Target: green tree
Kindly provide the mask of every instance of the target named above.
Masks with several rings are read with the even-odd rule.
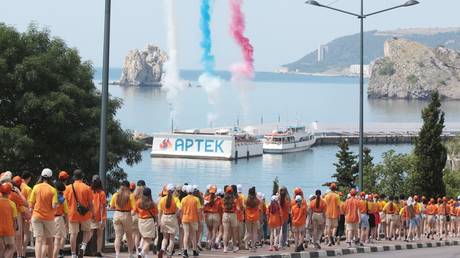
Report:
[[[396,196],[402,194],[408,194],[409,192],[407,187],[408,179],[409,174],[412,168],[413,161],[411,155],[407,154],[396,154],[394,150],[390,150],[382,154],[383,162],[375,166],[376,173],[378,174],[377,187],[380,193],[384,194],[388,196]]]
[[[454,139],[450,140],[446,145],[447,153],[447,157],[449,161],[448,168],[453,170],[460,169],[460,135],[457,135]]]
[[[355,183],[358,170],[356,159],[356,155],[354,155],[349,149],[349,145],[347,140],[343,140],[338,144],[339,150],[336,155],[337,159],[337,163],[333,163],[336,168],[336,172],[332,177],[336,179],[338,188],[342,191],[346,191],[356,186]]]
[[[446,164],[447,154],[446,147],[443,145],[441,136],[444,126],[444,112],[442,112],[440,98],[438,92],[434,91],[431,96],[431,101],[428,106],[423,109],[422,112],[423,125],[416,141],[414,152],[416,160],[414,169],[411,180],[413,188],[413,192],[421,195],[430,196],[441,196],[445,194],[446,190],[443,180],[443,170]]]
[[[378,192],[377,184],[378,176],[377,172],[375,169],[373,162],[373,158],[371,154],[371,150],[369,148],[365,147],[364,149],[363,147],[363,171],[364,175],[363,176],[364,186],[363,190],[367,192],[373,193]]]
[[[0,23],[0,168],[18,173],[26,169],[38,175],[43,167],[50,167],[53,171],[64,170],[72,171],[77,168],[82,169],[88,177],[98,172],[100,107],[100,95],[93,82],[93,68],[89,62],[82,62],[77,50],[70,48],[60,39],[51,37],[49,31],[37,29],[33,24],[22,34],[12,27]],[[122,129],[115,117],[116,112],[122,104],[120,100],[111,98],[109,104],[108,127],[108,176],[116,178],[107,185],[116,186],[117,180],[127,176],[119,166],[120,161],[126,161],[130,166],[141,160],[142,145],[132,139],[132,134]]]
[[[454,170],[446,169],[444,172],[443,180],[446,186],[446,195],[451,197],[455,197],[460,196],[460,169],[458,170]]]

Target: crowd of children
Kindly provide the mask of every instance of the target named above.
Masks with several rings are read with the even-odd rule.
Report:
[[[336,184],[332,183],[324,195],[319,189],[312,195],[306,196],[301,188],[297,187],[290,193],[286,187],[282,187],[274,194],[267,198],[253,186],[244,194],[242,185],[227,185],[219,188],[215,185],[209,185],[202,191],[195,185],[186,184],[180,185],[166,184],[156,195],[142,179],[136,183],[123,181],[108,203],[100,178],[95,175],[87,185],[84,180],[82,171],[74,170],[72,180],[67,172],[61,171],[54,181],[51,169],[43,169],[40,178],[33,187],[29,186],[32,176],[28,171],[19,176],[13,176],[11,172],[1,173],[0,180],[0,257],[26,257],[26,248],[33,236],[36,257],[63,257],[63,245],[69,240],[72,258],[83,256],[91,237],[97,238],[97,257],[102,257],[103,236],[107,219],[107,209],[113,210],[113,226],[115,233],[114,247],[118,258],[126,241],[129,257],[147,257],[153,253],[161,257],[172,257],[175,253],[184,257],[197,256],[203,250],[227,252],[238,252],[241,248],[255,252],[259,246],[269,243],[271,252],[293,247],[293,251],[300,252],[309,248],[320,249],[323,245],[334,246],[344,240],[347,246],[360,246],[385,239],[391,241],[395,240],[408,241],[437,238],[441,240],[460,236],[460,195],[456,200],[443,197],[435,199],[422,196],[385,196],[373,193],[358,192],[354,188],[347,193],[338,192]],[[77,247],[77,235],[82,230],[82,243]]]

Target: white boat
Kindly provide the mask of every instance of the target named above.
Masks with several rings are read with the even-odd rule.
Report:
[[[313,132],[307,131],[305,126],[289,126],[289,127],[277,129],[271,133],[264,136],[263,149],[264,153],[277,153],[277,154],[303,151],[308,149],[314,144],[316,140]]]
[[[216,130],[212,132],[201,132],[197,129],[184,131],[177,131],[170,133],[154,133],[153,138],[151,157],[159,157],[207,159],[216,159],[231,160],[243,158],[248,158],[263,155],[263,143],[253,135],[235,127],[233,128],[225,128]]]

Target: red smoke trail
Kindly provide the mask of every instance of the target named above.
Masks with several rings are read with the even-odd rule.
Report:
[[[231,20],[230,30],[233,37],[238,44],[242,50],[244,60],[244,64],[237,64],[233,65],[231,69],[235,77],[238,79],[244,78],[251,79],[254,77],[254,68],[253,47],[250,42],[248,38],[244,36],[245,26],[245,18],[242,9],[243,0],[230,0]]]

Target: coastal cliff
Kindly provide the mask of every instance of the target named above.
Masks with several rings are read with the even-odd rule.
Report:
[[[384,57],[376,60],[372,66],[371,75],[369,82],[368,92],[368,96],[374,98],[426,99],[428,98],[433,90],[437,90],[442,98],[453,99],[460,99],[460,55],[457,51],[441,46],[432,49],[419,43],[403,39],[394,39],[385,42],[384,47]]]
[[[144,50],[139,50],[137,49],[131,50],[125,58],[123,66],[121,78],[119,82],[120,85],[133,86],[160,86],[163,72],[163,65],[167,60],[167,54],[158,47],[153,45],[147,45]]]

